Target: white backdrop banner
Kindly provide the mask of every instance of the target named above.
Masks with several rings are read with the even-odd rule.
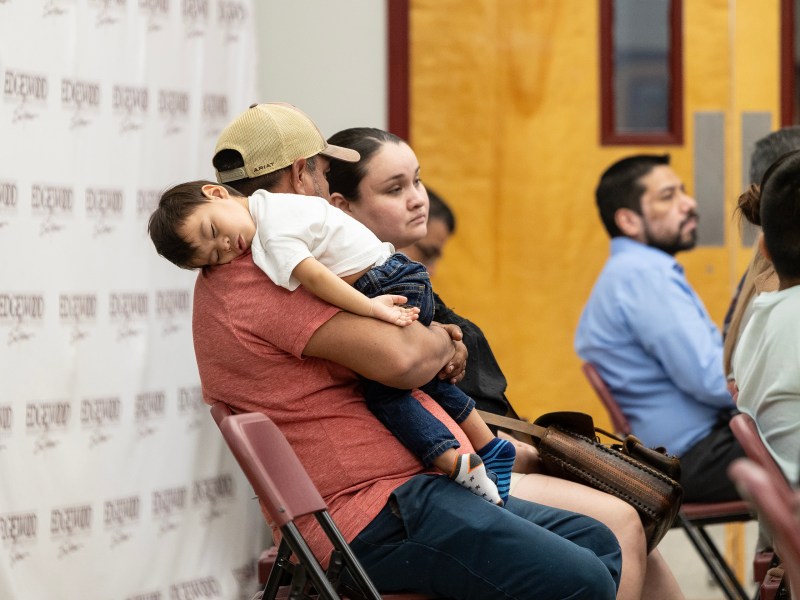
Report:
[[[260,511],[202,401],[191,339],[191,313],[194,273],[179,270],[157,256],[146,234],[146,223],[162,189],[177,182],[214,176],[210,161],[218,131],[255,98],[254,0],[0,0],[0,326],[0,595],[1,599],[178,600],[250,598],[255,588],[254,559],[266,544]]]

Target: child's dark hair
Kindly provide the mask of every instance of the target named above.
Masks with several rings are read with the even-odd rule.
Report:
[[[760,186],[760,220],[764,235],[764,242],[773,264],[778,275],[783,278],[800,279],[800,151],[794,151],[781,156],[766,172]]]
[[[178,230],[185,224],[187,218],[201,205],[210,200],[202,193],[202,187],[206,185],[221,185],[205,180],[201,180],[179,184],[162,193],[158,206],[150,217],[148,224],[148,232],[158,254],[162,256],[174,264],[185,269],[193,269],[191,263],[197,252],[197,248],[185,240],[178,234]],[[236,196],[241,194],[229,186],[223,186]]]

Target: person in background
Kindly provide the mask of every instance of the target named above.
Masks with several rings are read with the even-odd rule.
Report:
[[[439,262],[443,255],[445,246],[449,240],[456,232],[456,216],[442,197],[429,187],[425,186],[429,201],[429,206],[426,235],[421,239],[404,248],[398,249],[411,259],[425,265],[430,275],[434,277]]]
[[[388,132],[372,128],[352,128],[338,132],[329,138],[329,143],[357,150],[361,158],[359,162],[346,164],[339,162],[332,164],[328,176],[332,202],[362,222],[382,239],[404,249],[413,248],[415,242],[430,239],[426,236],[427,228],[420,227],[420,216],[426,200],[422,194],[427,191],[419,179],[420,166],[411,148],[400,138]],[[658,549],[647,555],[643,529],[638,514],[631,506],[620,499],[576,483],[534,472],[539,463],[535,448],[518,441],[511,491],[512,498],[518,498],[591,516],[610,526],[619,541],[623,557],[623,568],[617,598],[621,600],[676,600],[684,598],[679,586]],[[476,359],[471,350],[467,374],[477,372],[477,380],[481,381],[486,362]],[[476,336],[480,335],[480,347],[490,348],[483,334],[473,325]],[[428,224],[436,217],[437,209],[428,215]],[[534,455],[534,460],[519,461],[520,457]],[[468,321],[451,311],[459,321]]]
[[[738,499],[738,493],[726,473],[729,463],[744,454],[727,423],[736,410],[722,368],[722,337],[674,256],[695,246],[698,220],[696,200],[688,194],[679,175],[669,166],[669,155],[635,155],[617,161],[604,172],[595,191],[600,217],[611,239],[611,254],[596,282],[580,317],[574,346],[581,359],[595,365],[631,425],[633,432],[651,447],[663,447],[681,458],[684,501],[711,502]]]
[[[733,361],[733,371],[739,390],[737,407],[754,419],[762,439],[789,482],[796,482],[800,473],[800,348],[800,230],[800,150],[782,157],[767,170],[760,186],[751,186],[740,199],[739,206],[751,220],[762,226],[763,232],[759,239],[760,253],[773,265],[779,281],[777,290],[761,292],[752,302],[752,314],[741,336]]]
[[[733,394],[736,389],[732,374],[732,363],[736,345],[751,313],[753,299],[762,292],[778,290],[778,277],[770,261],[765,258],[761,251],[761,233],[755,243],[751,260],[738,285],[723,322],[723,367],[729,381],[729,388]],[[800,149],[800,127],[793,126],[780,129],[761,138],[756,142],[751,159],[749,176],[751,189],[759,184],[768,168],[781,156],[791,151]],[[737,212],[753,225],[759,226],[760,218],[757,211],[752,211],[740,206]],[[746,198],[747,194],[741,197]]]

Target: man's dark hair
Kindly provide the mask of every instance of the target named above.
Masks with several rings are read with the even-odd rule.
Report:
[[[444,223],[447,228],[450,235],[455,234],[456,224],[456,220],[454,214],[443,198],[427,186],[426,187],[429,199],[428,223],[432,220],[438,220]]]
[[[800,151],[794,151],[779,158],[766,172],[760,186],[760,218],[764,236],[764,241],[772,262],[778,275],[783,278],[800,279]]]
[[[598,210],[602,221],[610,237],[615,238],[624,235],[615,223],[615,215],[618,209],[625,208],[630,209],[638,214],[642,214],[641,199],[645,189],[640,180],[651,172],[656,166],[669,165],[670,161],[669,153],[663,155],[636,155],[622,159],[610,166],[602,175],[595,193]]]
[[[178,234],[178,230],[182,228],[189,216],[201,205],[210,201],[202,192],[203,185],[221,185],[205,180],[200,180],[176,185],[162,193],[158,206],[149,218],[148,227],[148,233],[158,253],[174,264],[185,269],[193,269],[191,263],[198,250],[195,246],[186,241]],[[229,191],[238,196],[239,192],[229,186],[225,186]]]

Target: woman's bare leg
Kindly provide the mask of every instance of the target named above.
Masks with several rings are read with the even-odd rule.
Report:
[[[643,597],[655,600],[662,600],[683,599],[684,596],[675,577],[660,552],[656,549],[648,555],[647,569],[643,591]]]
[[[645,536],[638,514],[629,504],[617,498],[594,489],[572,482],[544,475],[532,473],[522,476],[512,483],[511,494],[516,497],[591,516],[607,525],[617,537],[622,553],[622,572],[617,598],[621,600],[639,600],[643,598],[658,600],[683,599],[683,595],[667,564],[656,550],[647,556]]]

